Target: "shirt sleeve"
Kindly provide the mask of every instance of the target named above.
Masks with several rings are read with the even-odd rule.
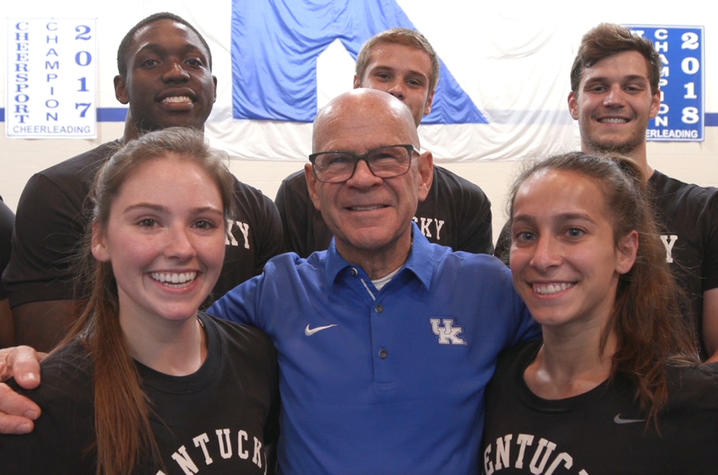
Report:
[[[490,254],[493,252],[491,202],[481,188],[472,182],[440,166],[435,166],[433,183],[425,200],[418,205],[417,216],[442,216],[447,220],[448,226],[443,232],[442,238],[438,239],[438,229],[435,238],[425,233],[430,240],[450,247],[455,251],[461,251]]]
[[[10,256],[11,242],[12,232],[14,224],[14,215],[10,209],[5,205],[0,197],[0,276],[8,263]],[[7,294],[1,282],[0,283],[0,299],[6,298]]]
[[[96,452],[91,448],[95,439],[91,401],[90,377],[84,368],[80,368],[71,359],[60,368],[56,367],[52,374],[48,374],[43,364],[43,384],[34,390],[26,390],[19,387],[14,381],[9,382],[12,389],[34,400],[42,409],[42,413],[36,421],[33,432],[22,435],[12,435],[0,434],[0,471],[3,475],[12,474],[43,474],[72,475],[80,473],[93,473],[96,462]]]
[[[711,290],[718,287],[718,190],[712,194],[705,209],[707,226],[704,232],[705,239],[703,261],[703,291]]]
[[[28,182],[22,194],[18,205],[12,244],[12,252],[4,277],[5,284],[12,307],[29,302],[53,300],[68,300],[73,298],[73,261],[81,246],[84,232],[83,205],[77,203],[54,183],[41,174],[35,174]]]
[[[275,202],[281,217],[284,233],[286,250],[295,252],[301,256],[305,257],[312,252],[308,239],[310,223],[308,211],[315,209],[307,191],[305,180],[297,172],[283,180],[277,192]]]
[[[259,292],[264,276],[260,275],[253,278],[239,285],[228,292],[222,297],[213,303],[205,312],[217,318],[247,324],[263,329],[258,321],[256,307],[256,294]]]
[[[229,225],[222,271],[211,295],[211,301],[224,294],[241,283],[261,273],[266,262],[272,257],[283,252],[283,240],[281,223],[277,209],[272,200],[265,196],[260,190],[235,180],[234,207]]]
[[[460,240],[456,250],[464,250],[470,252],[492,254],[493,250],[491,205],[490,201],[483,191],[474,185],[464,190],[464,197],[463,202],[466,209],[461,227]]]
[[[284,237],[283,227],[278,209],[274,202],[266,196],[262,195],[261,205],[263,209],[261,213],[264,219],[261,220],[260,233],[256,236],[257,248],[257,262],[258,266],[256,275],[260,274],[264,266],[268,260],[277,255],[285,252]]]

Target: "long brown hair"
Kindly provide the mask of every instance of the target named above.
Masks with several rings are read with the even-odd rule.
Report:
[[[80,266],[82,277],[90,291],[89,298],[77,322],[57,348],[65,346],[79,336],[92,358],[94,366],[94,395],[97,462],[96,474],[131,474],[135,466],[142,460],[148,459],[162,463],[149,420],[151,405],[142,388],[140,378],[127,346],[119,321],[119,307],[117,286],[110,262],[100,262],[94,259],[90,251],[92,223],[86,232],[84,248]],[[174,127],[148,133],[130,142],[114,154],[97,173],[90,195],[93,205],[93,223],[105,231],[110,215],[111,205],[120,192],[122,185],[145,163],[170,156],[174,159],[188,161],[201,166],[213,180],[219,190],[226,218],[232,214],[233,177],[223,162],[227,155],[208,147],[201,132],[193,129]]]
[[[636,385],[636,396],[643,410],[648,411],[648,420],[657,422],[657,415],[667,402],[668,395],[666,375],[666,366],[670,364],[699,365],[698,349],[682,314],[680,302],[682,295],[675,282],[665,261],[665,250],[660,240],[651,205],[640,168],[631,159],[620,157],[597,157],[580,151],[554,156],[536,164],[521,174],[514,184],[510,196],[510,216],[513,216],[513,205],[517,190],[525,180],[540,170],[561,170],[581,174],[596,182],[602,190],[608,212],[612,220],[614,244],[632,231],[637,231],[639,243],[635,263],[629,272],[620,276],[612,315],[602,332],[599,351],[604,352],[609,335],[614,332],[616,339],[616,350],[612,357],[611,378],[618,373],[626,375]]]

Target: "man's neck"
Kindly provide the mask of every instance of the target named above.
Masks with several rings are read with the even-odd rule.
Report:
[[[361,267],[368,275],[373,280],[382,278],[404,265],[408,259],[411,251],[412,241],[410,232],[398,242],[393,243],[385,248],[365,249],[357,249],[342,242],[338,238],[336,241],[337,250],[344,259],[351,264]]]
[[[122,139],[123,143],[128,143],[128,142],[137,138],[141,135],[139,130],[135,122],[130,119],[128,111],[128,117],[126,121],[125,120],[125,125]]]
[[[128,110],[128,115],[125,122],[124,130],[122,138],[122,142],[126,143],[139,137],[145,133],[150,131],[148,130],[142,130],[137,124],[131,117]]]

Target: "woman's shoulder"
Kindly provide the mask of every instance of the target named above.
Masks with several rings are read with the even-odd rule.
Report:
[[[79,338],[52,353],[41,362],[41,383],[36,389],[28,390],[21,388],[13,381],[9,383],[21,393],[26,395],[37,402],[47,401],[60,398],[74,400],[81,394],[86,394],[91,387],[93,376],[93,366],[91,358],[83,342]]]
[[[50,353],[41,363],[43,369],[48,368],[59,368],[64,369],[69,365],[76,365],[78,369],[86,370],[92,368],[92,363],[87,345],[83,338],[77,337],[66,345]]]
[[[200,311],[199,318],[209,333],[220,341],[220,345],[229,345],[231,351],[238,350],[242,352],[259,353],[274,352],[274,347],[268,336],[262,331],[254,326],[218,318],[212,316]]]
[[[36,389],[30,390],[19,388],[19,391],[33,400],[41,407],[42,413],[36,421],[33,432],[20,436],[0,436],[0,473],[94,473],[94,459],[92,453],[85,450],[91,445],[94,435],[92,377],[92,366],[89,354],[79,340],[75,341],[53,353],[41,363],[41,383]],[[12,387],[19,387],[13,381]]]
[[[522,376],[524,371],[527,367],[536,357],[536,355],[542,344],[541,339],[535,339],[520,343],[501,352],[498,358],[495,374],[490,384],[495,387],[502,387],[504,391],[507,388],[516,388],[516,386],[523,386],[523,380]]]
[[[542,344],[541,338],[538,338],[521,342],[516,345],[502,351],[499,357],[499,365],[512,366],[518,366],[523,369],[534,360]]]

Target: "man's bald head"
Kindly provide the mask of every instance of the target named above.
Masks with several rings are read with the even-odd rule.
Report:
[[[342,94],[333,99],[318,112],[314,122],[312,146],[313,152],[318,152],[327,141],[332,134],[332,130],[338,126],[345,128],[355,127],[358,133],[369,125],[375,126],[378,122],[384,127],[391,127],[397,133],[406,137],[407,142],[419,149],[419,140],[414,119],[410,110],[404,103],[390,94],[382,91],[366,88],[358,88]]]

